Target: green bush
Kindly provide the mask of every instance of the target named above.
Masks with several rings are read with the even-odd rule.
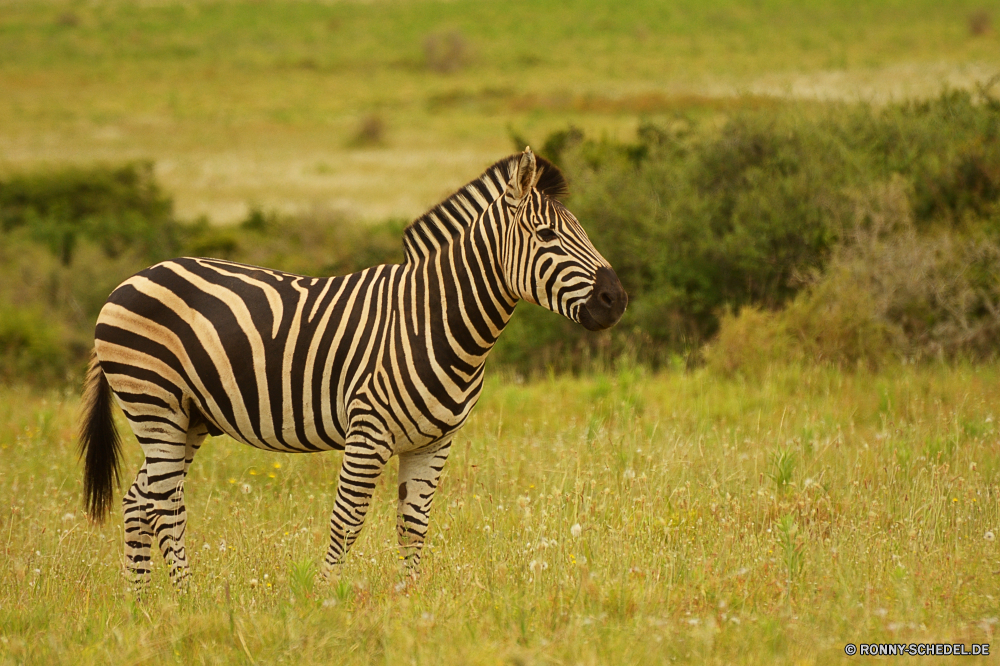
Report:
[[[723,315],[719,335],[705,350],[707,365],[722,373],[760,374],[768,365],[780,360],[828,363],[844,368],[863,366],[875,369],[889,362],[968,359],[980,361],[994,358],[1000,350],[1000,243],[988,235],[967,236],[954,229],[940,228],[930,233],[919,233],[901,177],[875,188],[868,201],[877,205],[858,211],[857,224],[834,253],[825,272],[812,275],[806,287],[785,308],[771,312],[748,306],[737,315]]]
[[[374,264],[402,261],[402,221],[392,220],[376,225],[359,224],[336,215],[320,213],[292,218],[253,209],[242,224],[226,227],[213,226],[203,219],[193,223],[181,223],[169,218],[160,221],[170,242],[153,250],[143,242],[123,246],[120,251],[108,252],[103,237],[80,233],[74,240],[71,263],[66,264],[32,225],[35,219],[28,214],[0,234],[0,335],[0,376],[8,381],[17,377],[48,382],[80,373],[93,342],[93,325],[100,310],[112,290],[129,276],[167,256],[211,256],[311,275],[334,275],[348,273]],[[156,237],[155,222],[147,220],[151,239]]]
[[[565,169],[573,193],[567,203],[615,269],[631,298],[624,320],[610,332],[594,335],[554,314],[532,307],[519,308],[491,361],[522,373],[607,368],[623,357],[654,366],[701,358],[701,346],[719,336],[703,357],[722,372],[740,372],[781,359],[817,359],[846,367],[883,364],[888,358],[988,358],[998,350],[1000,299],[1000,103],[985,89],[976,93],[946,92],[931,101],[884,106],[799,104],[743,105],[724,118],[680,114],[668,123],[641,125],[633,142],[591,139],[572,126],[537,143],[511,132],[519,150],[530,142]],[[31,367],[28,357],[79,368],[92,340],[92,324],[109,292],[123,279],[157,260],[179,255],[212,256],[309,275],[343,275],[375,264],[402,261],[403,219],[368,226],[322,210],[292,217],[253,209],[241,224],[221,228],[203,219],[188,224],[173,218],[171,200],[160,190],[149,164],[71,169],[11,176],[0,183],[0,305],[51,323],[50,338],[22,337],[8,346],[6,368]],[[62,357],[31,351],[34,338],[62,346]],[[17,314],[19,331],[33,327]]]
[[[52,321],[36,309],[21,308],[0,304],[0,379],[6,382],[16,379],[44,383],[65,375],[67,353],[60,325]]]
[[[285,216],[251,209],[246,219],[237,225],[229,227],[214,226],[204,219],[184,228],[180,255],[222,258],[243,263],[275,268],[293,273],[320,276],[342,275],[383,263],[401,263],[404,259],[402,237],[407,221],[394,219],[374,224],[361,224],[329,211],[318,211],[297,216]]]
[[[132,163],[116,167],[98,166],[89,168],[73,167],[14,176],[0,183],[0,232],[6,233],[22,227],[28,228],[35,239],[47,245],[65,266],[72,263],[75,249],[82,238],[98,243],[109,257],[115,257],[129,249],[139,247],[151,260],[171,256],[179,247],[177,236],[178,226],[172,217],[172,200],[162,193],[154,178],[152,163]]]
[[[950,229],[959,237],[1000,232],[1000,104],[985,89],[977,94],[948,91],[932,101],[884,106],[795,104],[737,111],[720,126],[684,117],[660,126],[642,125],[633,143],[588,139],[574,128],[551,135],[543,144],[567,173],[573,194],[568,203],[618,274],[630,296],[629,310],[607,344],[614,350],[632,347],[647,361],[671,357],[665,350],[690,353],[717,334],[721,314],[751,306],[768,312],[782,308],[826,269],[850,230],[868,223],[864,218],[883,204],[871,183],[895,183],[909,210],[911,233],[924,236]],[[570,331],[561,346],[573,348],[588,343],[582,332]]]

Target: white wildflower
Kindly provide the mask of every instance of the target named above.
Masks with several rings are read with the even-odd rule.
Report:
[[[582,533],[582,526],[578,523],[574,523],[570,529],[571,536],[575,538],[579,538]]]

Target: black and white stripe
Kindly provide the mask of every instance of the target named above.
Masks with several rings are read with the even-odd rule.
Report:
[[[145,462],[124,500],[127,566],[140,583],[148,580],[151,546],[155,539],[176,583],[186,578],[184,476],[206,434],[224,434],[255,447],[284,452],[344,451],[325,565],[338,565],[361,530],[377,480],[390,456],[399,455],[398,533],[402,552],[413,572],[418,567],[432,500],[456,430],[464,423],[481,393],[485,360],[521,299],[540,304],[596,331],[615,324],[628,300],[611,268],[591,244],[575,217],[558,200],[566,188],[558,169],[527,151],[501,161],[410,225],[404,234],[405,264],[380,265],[343,277],[313,278],[213,259],[185,258],[160,263],[129,278],[113,292],[99,316],[81,434],[88,510],[98,520],[109,511],[119,450],[110,410],[114,394],[145,454]]]

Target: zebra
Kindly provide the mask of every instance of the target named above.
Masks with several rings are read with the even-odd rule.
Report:
[[[108,515],[120,474],[121,445],[111,409],[118,403],[146,458],[123,500],[126,574],[140,590],[150,581],[152,544],[155,539],[174,585],[184,588],[190,572],[185,547],[186,511],[183,496],[185,474],[206,436],[224,434],[244,444],[279,452],[343,451],[323,575],[340,565],[361,531],[378,480],[391,456],[398,455],[397,535],[404,572],[418,576],[430,509],[454,437],[481,395],[486,359],[521,299],[538,304],[595,331],[611,327],[622,317],[629,299],[616,274],[560,200],[568,193],[562,172],[529,149],[499,161],[404,230],[405,263],[375,266],[346,276],[315,278],[215,259],[183,258],[162,262],[133,275],[114,290],[98,316],[90,365],[86,376],[79,442],[84,465],[84,500],[88,515],[98,524]]]

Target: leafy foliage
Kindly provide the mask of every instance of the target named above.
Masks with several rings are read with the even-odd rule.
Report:
[[[629,308],[617,329],[594,336],[552,313],[521,307],[495,350],[492,362],[524,372],[602,368],[623,357],[653,365],[698,362],[704,343],[716,339],[703,357],[723,372],[755,372],[775,359],[818,359],[846,367],[879,365],[894,358],[989,357],[997,351],[1000,290],[1000,103],[985,88],[978,93],[946,92],[934,100],[875,108],[865,105],[737,107],[720,125],[678,115],[674,122],[642,125],[631,143],[592,139],[573,126],[537,143],[567,174],[574,195],[567,202],[616,271],[630,295]],[[402,261],[403,219],[365,226],[324,210],[294,217],[252,209],[242,223],[231,226],[176,221],[148,163],[17,175],[0,184],[1,303],[57,322],[65,362],[77,363],[89,345],[90,327],[106,296],[120,280],[155,261],[177,255],[214,256],[311,275],[345,274],[378,263]],[[520,150],[529,140],[510,130]]]
[[[155,180],[151,163],[132,163],[114,167],[100,166],[88,168],[72,167],[49,172],[17,175],[0,184],[0,231],[7,232],[22,227],[29,228],[34,238],[49,246],[65,266],[71,265],[77,245],[83,238],[98,243],[109,257],[116,257],[129,248],[139,245],[148,256],[168,257],[179,248],[177,233],[180,227],[172,220],[172,202],[160,189]]]
[[[65,365],[67,355],[63,343],[60,327],[51,325],[37,309],[21,308],[0,304],[0,380],[10,381],[16,378],[30,378],[37,381],[51,380],[59,377]]]
[[[893,212],[886,205],[906,208],[906,228],[881,228],[881,246],[935,238],[993,237],[1000,216],[1000,103],[985,89],[976,94],[951,90],[928,102],[898,104],[879,109],[864,105],[807,106],[739,110],[718,131],[682,117],[667,126],[643,125],[632,144],[589,139],[573,128],[551,136],[545,144],[568,173],[574,195],[568,203],[618,274],[630,296],[630,306],[610,345],[613,350],[638,349],[640,357],[655,363],[664,358],[663,349],[695,349],[717,334],[723,313],[749,307],[765,313],[782,308],[826,271],[841,246],[861,247],[854,237]],[[988,284],[993,269],[978,261],[980,286]],[[860,334],[876,345],[885,345],[883,334]],[[893,189],[894,202],[886,201],[886,187]],[[985,313],[989,306],[980,298],[979,312]]]

